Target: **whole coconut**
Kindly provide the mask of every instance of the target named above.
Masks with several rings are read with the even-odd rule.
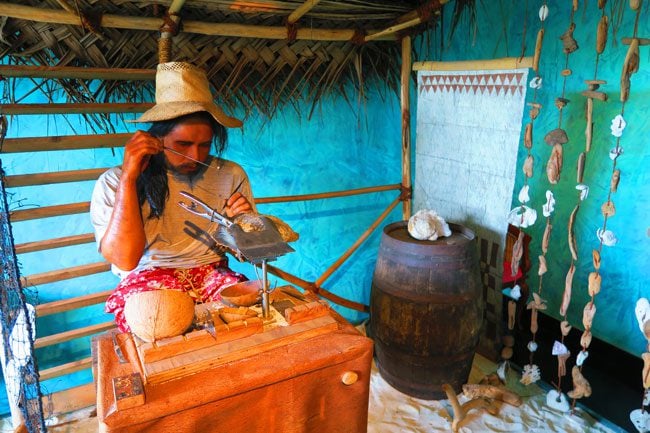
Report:
[[[192,323],[194,312],[194,301],[187,293],[174,290],[166,290],[165,289],[138,293],[132,295],[126,299],[124,310],[125,319],[133,334],[147,342],[152,342],[165,338],[181,335]]]

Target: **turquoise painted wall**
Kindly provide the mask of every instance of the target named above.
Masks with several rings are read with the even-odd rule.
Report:
[[[351,106],[341,97],[326,98],[308,120],[309,105],[300,105],[300,112],[290,108],[279,113],[272,121],[253,115],[246,119],[243,130],[231,130],[226,157],[242,164],[250,176],[255,196],[264,197],[305,194],[401,183],[401,140],[399,102],[395,93],[382,89],[368,93],[366,101],[360,106]],[[300,233],[300,240],[294,243],[295,252],[271,263],[308,281],[314,281],[351,246],[397,195],[397,190],[346,198],[260,205],[258,211],[279,216]],[[0,154],[6,174],[16,174],[112,166],[121,164],[123,153],[122,148],[24,154]],[[324,288],[353,301],[368,303],[372,274],[380,236],[379,232],[373,234],[352,257],[323,284]],[[89,181],[52,186],[14,188],[10,190],[11,208],[42,206],[89,200],[95,182]],[[94,245],[68,247],[43,253],[20,254],[21,272],[26,275],[102,260]],[[92,230],[87,214],[14,223],[14,235],[17,243],[88,232]],[[8,137],[23,137],[93,133],[85,122],[75,116],[57,117],[24,116],[11,119]],[[113,288],[119,282],[111,272],[28,289],[30,300],[43,303]],[[37,335],[42,336],[113,319],[103,312],[103,306],[97,305],[74,312],[38,318]],[[89,337],[37,350],[37,359],[41,369],[89,356],[87,350]],[[88,371],[44,382],[44,391],[54,391],[92,380]],[[360,322],[367,315],[349,309],[336,307],[351,322]],[[252,278],[256,277],[252,266],[232,259],[230,265]],[[136,131],[133,125],[114,121],[117,132]],[[386,218],[386,223],[401,219],[401,206]],[[47,102],[42,96],[34,94],[23,103]]]
[[[575,15],[576,28],[574,34],[580,48],[570,56],[568,67],[573,72],[566,81],[566,98],[571,101],[564,110],[562,126],[568,133],[569,141],[564,147],[564,166],[559,183],[551,188],[544,169],[552,148],[542,141],[546,133],[558,126],[559,112],[554,105],[555,98],[561,96],[563,81],[560,73],[566,66],[560,35],[569,27],[571,1],[548,1],[549,14],[545,24],[545,35],[539,71],[544,83],[538,93],[538,102],[544,106],[534,124],[533,154],[535,161],[534,174],[530,181],[531,206],[539,212],[535,226],[525,229],[532,237],[530,249],[533,266],[528,284],[535,291],[539,284],[537,271],[545,220],[542,213],[546,190],[551,189],[556,199],[551,245],[546,257],[549,271],[543,277],[542,295],[548,302],[547,314],[560,319],[559,308],[571,258],[567,240],[569,215],[577,203],[576,170],[578,154],[584,150],[585,110],[586,98],[580,93],[588,88],[584,81],[596,77],[596,60],[595,43],[597,24],[601,14],[596,1],[581,1]],[[622,174],[618,191],[612,197],[617,213],[607,221],[607,227],[619,238],[616,247],[603,247],[601,273],[603,281],[601,293],[595,299],[597,310],[592,331],[595,336],[638,356],[645,351],[646,341],[639,329],[634,312],[636,299],[650,296],[650,198],[650,157],[648,113],[650,109],[650,46],[640,48],[640,71],[632,76],[631,95],[625,106],[626,127],[620,143],[625,152],[616,161]],[[568,313],[568,321],[582,330],[582,311],[588,299],[587,278],[592,269],[591,252],[599,247],[595,231],[604,225],[600,207],[607,200],[613,164],[608,155],[616,142],[610,131],[611,119],[621,112],[619,79],[627,49],[620,38],[632,36],[635,16],[627,1],[609,1],[604,9],[611,22],[606,48],[599,58],[597,78],[608,81],[600,89],[608,94],[608,102],[594,102],[594,140],[587,159],[584,181],[591,188],[578,213],[575,228],[579,254],[573,284],[573,294]],[[476,36],[472,36],[467,22],[463,23],[442,53],[442,60],[467,60],[520,56],[525,25],[526,55],[532,56],[539,27],[538,9],[543,2],[506,0],[499,2],[479,2]],[[517,194],[524,183],[522,167],[526,152],[521,140],[512,206],[518,206]],[[638,37],[650,37],[650,5],[645,1],[639,21]],[[533,92],[529,88],[526,101],[532,102]],[[529,121],[527,108],[524,115],[524,124]]]

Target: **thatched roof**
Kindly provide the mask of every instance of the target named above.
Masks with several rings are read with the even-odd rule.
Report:
[[[177,32],[171,39],[171,51],[166,52],[169,60],[191,62],[204,68],[218,93],[230,107],[242,107],[247,114],[256,109],[270,117],[278,106],[297,100],[318,101],[321,96],[334,91],[344,94],[352,89],[361,90],[379,80],[394,88],[399,81],[400,53],[399,38],[405,34],[416,34],[435,26],[441,6],[449,0],[432,1],[354,0],[335,1],[299,0],[274,1],[268,0],[188,0],[183,2],[164,0],[14,0],[0,4],[1,25],[0,54],[6,63],[20,65],[154,69],[158,62],[162,23],[168,22],[167,30],[175,31],[168,9],[179,8]],[[55,82],[66,91],[70,102],[152,101],[152,81],[103,80],[99,88],[88,89],[88,83],[78,79],[59,79]],[[455,5],[470,3],[474,1],[458,0]],[[376,39],[374,33],[389,29]]]

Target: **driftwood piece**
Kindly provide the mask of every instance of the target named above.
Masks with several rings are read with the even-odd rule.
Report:
[[[519,270],[520,261],[523,255],[523,250],[524,232],[520,230],[517,239],[513,245],[511,255],[511,276],[515,276]]]
[[[542,245],[542,250],[545,255],[546,253],[549,245],[551,233],[552,231],[552,225],[550,224],[550,220],[548,220],[543,234]]]
[[[509,300],[508,303],[507,310],[508,308],[508,321],[507,326],[509,330],[510,330],[514,329],[516,312],[517,303],[513,300]]]
[[[513,392],[501,386],[472,384],[464,384],[462,387],[463,393],[467,398],[474,399],[483,397],[494,400],[498,400],[517,407],[522,404],[522,400],[520,396]]]
[[[560,309],[560,315],[565,317],[571,300],[572,286],[573,277],[575,272],[575,266],[572,262],[565,278],[565,288],[563,294],[562,301]]]
[[[590,151],[593,139],[593,98],[587,98],[586,103],[586,118],[585,141],[585,153]]]
[[[592,250],[592,257],[593,265],[594,269],[599,270],[600,268],[601,261],[600,252],[597,250]]]
[[[568,241],[569,247],[573,260],[576,261],[578,260],[577,242],[576,241],[574,232],[574,228],[576,216],[579,209],[579,205],[576,205],[570,216],[568,226]]]
[[[565,320],[561,322],[560,325],[561,334],[566,337],[570,332],[572,328],[568,321]]]
[[[543,28],[538,31],[536,40],[535,49],[533,57],[533,63],[532,68],[537,74],[539,70],[539,62],[541,54],[542,46],[544,35],[544,30]]]
[[[554,144],[552,152],[547,163],[546,172],[549,183],[553,184],[557,184],[560,178],[560,174],[562,169],[563,159],[563,147],[559,144]]]
[[[615,169],[612,174],[610,182],[610,191],[613,192],[613,193],[617,191],[617,188],[620,181],[620,171],[619,169]]]
[[[482,408],[486,408],[488,412],[494,415],[498,414],[498,408],[492,404],[491,400],[484,398],[478,398],[467,402],[461,405],[458,400],[456,393],[450,385],[445,383],[441,386],[445,392],[453,410],[452,431],[456,433],[459,431],[462,423],[466,418],[468,412],[473,409]]]
[[[569,357],[570,357],[571,353],[568,351],[565,353],[557,355],[558,359],[558,377],[564,377],[566,374],[566,362]]]
[[[589,295],[593,297],[599,293],[601,288],[602,280],[601,275],[597,272],[591,272],[588,277],[588,291]]]
[[[526,125],[525,129],[524,138],[524,145],[527,149],[531,149],[532,147],[533,138],[532,131],[533,124],[530,122]],[[532,109],[531,111],[531,118],[532,116]]]
[[[596,311],[596,307],[593,301],[591,301],[586,304],[584,309],[583,312],[583,325],[585,329],[586,330],[590,330],[591,328]]]
[[[646,352],[642,354],[642,358],[644,363],[644,366],[642,372],[642,377],[643,387],[646,389],[650,388],[650,353]]]
[[[576,182],[578,183],[582,183],[583,179],[585,166],[586,158],[586,154],[585,152],[581,152],[578,158],[577,165],[577,171],[576,169],[577,175]]]
[[[579,366],[574,366],[572,369],[572,373],[573,383],[574,389],[568,392],[567,394],[570,398],[575,399],[579,399],[585,397],[589,397],[592,392],[591,387],[589,383],[584,377],[581,372]]]
[[[526,177],[531,178],[533,174],[533,167],[534,159],[532,155],[528,155],[524,162],[523,167],[522,169]]]
[[[544,275],[547,271],[547,266],[545,257],[543,255],[539,255],[538,260],[539,258],[539,265],[538,274],[539,276]]]
[[[586,350],[590,345],[592,340],[592,334],[589,330],[585,330],[581,336],[580,343],[581,347]]]
[[[613,201],[609,200],[608,199],[601,207],[601,211],[604,217],[610,217],[615,215],[616,211]]]
[[[577,41],[573,38],[573,33],[575,29],[575,23],[572,22],[567,29],[560,37],[562,41],[563,45],[563,50],[565,54],[569,54],[577,50],[578,46]]]
[[[606,45],[607,40],[608,24],[608,17],[605,15],[603,15],[600,20],[598,24],[597,30],[596,51],[599,55],[603,52]]]
[[[630,87],[630,76],[634,73],[638,71],[639,65],[639,38],[633,38],[628,49],[624,62],[621,75],[621,80],[620,85],[621,89],[620,98],[620,102],[626,102],[629,97]]]

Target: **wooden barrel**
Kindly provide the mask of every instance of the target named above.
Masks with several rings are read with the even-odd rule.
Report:
[[[478,258],[474,232],[460,225],[449,224],[453,235],[433,241],[419,241],[409,236],[406,221],[389,224],[384,228],[372,283],[369,330],[374,341],[378,369],[383,378],[395,388],[409,395],[424,399],[446,398],[441,385],[448,382],[457,392],[461,392],[461,385],[467,382],[479,336],[483,315],[482,290]]]

